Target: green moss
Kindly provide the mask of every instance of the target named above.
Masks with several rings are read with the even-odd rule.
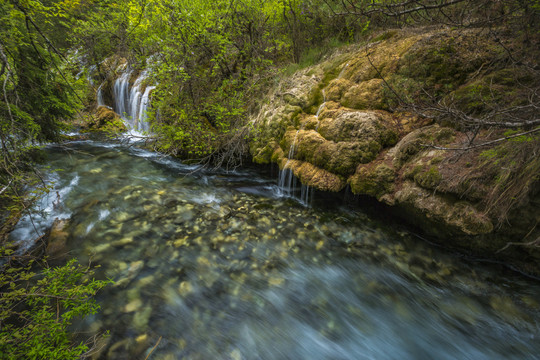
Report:
[[[392,146],[396,144],[397,143],[399,139],[399,135],[397,131],[393,129],[388,128],[381,133],[381,144],[386,147],[387,146]]]
[[[355,175],[350,178],[349,183],[353,192],[354,193],[368,195],[378,198],[392,191],[396,174],[394,170],[385,164],[382,164],[371,170],[365,167],[361,168]]]
[[[272,156],[274,152],[274,144],[270,143],[271,144],[268,144],[257,152],[257,154],[253,157],[253,161],[256,163],[261,164],[266,164],[270,163]]]
[[[455,137],[455,130],[452,129],[447,127],[442,127],[434,133],[431,139],[435,141],[437,144],[442,145],[450,143],[454,141]]]
[[[427,171],[423,172],[416,173],[414,176],[414,181],[420,186],[427,189],[435,189],[440,183],[442,179],[437,166],[431,166]]]
[[[395,159],[396,163],[401,166],[422,150],[422,145],[425,141],[419,138],[402,145],[399,150],[396,154]]]
[[[415,166],[410,166],[405,169],[403,173],[404,178],[412,180],[414,180],[414,177],[418,174],[422,172],[423,168],[423,166],[421,165],[417,165]]]

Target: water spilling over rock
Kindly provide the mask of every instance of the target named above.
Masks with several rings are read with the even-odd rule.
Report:
[[[151,91],[155,89],[155,86],[145,86],[145,82],[148,76],[147,71],[142,71],[137,77],[132,84],[130,82],[134,73],[130,70],[125,70],[120,77],[117,78],[114,83],[114,110],[119,114],[126,123],[129,129],[138,132],[149,132],[149,125],[147,121],[148,117],[148,112],[150,108],[150,97]]]

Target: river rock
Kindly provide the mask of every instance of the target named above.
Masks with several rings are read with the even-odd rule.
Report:
[[[48,235],[48,244],[46,250],[46,254],[52,259],[63,259],[67,254],[66,244],[69,236],[69,232],[65,229],[70,221],[66,219],[55,219],[51,228]]]

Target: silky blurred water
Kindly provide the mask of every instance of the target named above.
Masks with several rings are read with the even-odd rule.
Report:
[[[42,199],[33,217],[22,219],[12,237],[22,243],[50,226],[55,218],[68,219],[68,256],[100,266],[98,277],[113,279],[116,283],[102,291],[98,298],[102,308],[100,313],[76,325],[83,338],[108,329],[112,335],[99,343],[101,350],[95,357],[102,359],[145,359],[149,353],[152,359],[539,359],[540,283],[500,268],[466,260],[425,243],[389,220],[372,219],[367,213],[315,200],[310,208],[276,195],[277,180],[264,178],[251,171],[227,172],[194,172],[197,168],[147,151],[114,143],[81,141],[47,148],[49,168],[43,170],[54,189]]]

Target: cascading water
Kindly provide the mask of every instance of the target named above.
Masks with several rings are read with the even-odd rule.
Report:
[[[290,147],[286,162],[282,170],[279,171],[279,177],[278,181],[279,193],[281,196],[285,196],[289,197],[293,196],[295,188],[296,183],[296,179],[291,169],[288,168],[289,163],[294,156],[296,143],[299,131],[298,129]]]
[[[278,188],[278,194],[281,196],[295,198],[296,191],[298,179],[294,175],[292,170],[288,167],[291,160],[294,159],[294,155],[295,155],[299,132],[304,129],[302,126],[301,130],[297,130],[287,156],[287,160],[283,168],[279,171]],[[302,205],[306,206],[310,205],[312,196],[312,191],[310,191],[310,187],[307,185],[301,184],[300,197],[296,198]]]
[[[104,101],[102,88],[103,86],[103,82],[98,88],[96,98],[97,96],[97,105],[98,107],[102,106],[106,106]]]
[[[303,129],[302,126],[296,133],[288,153],[287,160],[283,169],[279,171],[278,188],[278,193],[280,196],[295,197],[297,181],[298,181],[291,169],[287,168],[291,159],[293,159],[295,154],[299,131]],[[300,198],[296,199],[303,205],[308,206],[312,200],[313,194],[313,190],[307,185],[302,184],[300,192]],[[326,104],[326,94],[324,88],[322,91],[323,101],[317,110],[315,117],[318,120],[315,129],[317,131],[320,125],[319,116]],[[340,79],[349,65],[347,62],[343,67],[336,79]]]
[[[145,91],[140,101],[140,105],[138,115],[138,125],[140,129],[141,130],[146,132],[149,131],[149,125],[147,121],[148,117],[147,110],[150,103],[150,98],[149,98],[151,91],[155,89],[157,87],[153,86],[148,86],[145,90]]]
[[[126,119],[127,111],[127,104],[129,100],[129,92],[130,94],[129,85],[129,80],[131,75],[131,71],[126,71],[115,81],[114,86],[113,92],[114,96],[114,110],[124,119]]]
[[[132,75],[132,71],[126,71],[115,81],[114,88],[115,105],[114,109],[122,118],[130,130],[148,132],[149,130],[149,125],[147,121],[148,117],[147,113],[150,103],[150,97],[151,91],[155,89],[155,86],[148,86],[144,89],[143,84],[148,75],[147,71],[143,71],[130,87],[130,79]]]

